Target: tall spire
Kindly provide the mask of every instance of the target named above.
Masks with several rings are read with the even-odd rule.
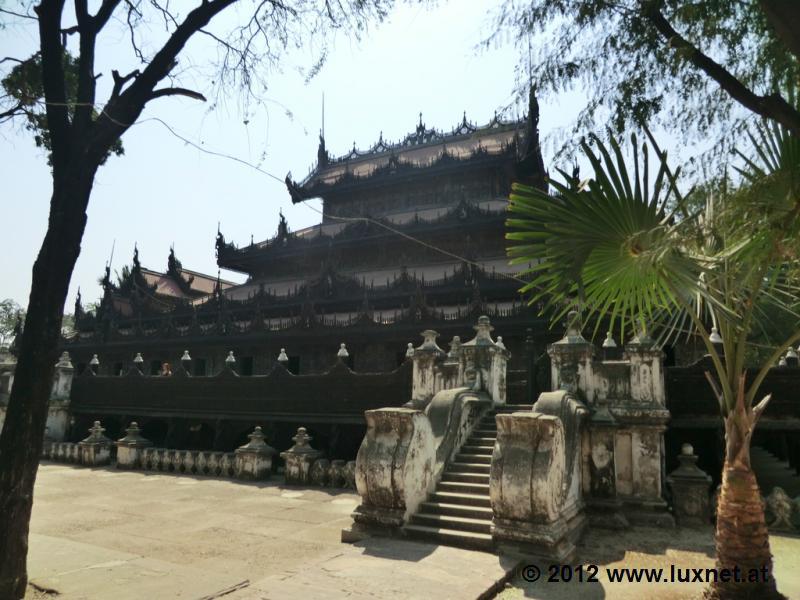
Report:
[[[529,106],[525,138],[525,146],[521,158],[516,167],[518,179],[524,183],[538,187],[543,190],[547,190],[546,178],[547,174],[545,169],[541,152],[539,134],[539,106],[535,86],[531,85],[529,95]]]
[[[322,168],[328,165],[329,161],[329,157],[325,143],[325,126],[324,119],[325,115],[324,98],[324,92],[322,98],[322,115],[317,156],[318,168]]]

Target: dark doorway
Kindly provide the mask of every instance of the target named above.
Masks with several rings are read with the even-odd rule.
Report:
[[[252,356],[242,357],[239,361],[239,374],[242,376],[253,376],[253,370],[254,360]]]
[[[202,358],[197,358],[199,359],[194,359],[194,363],[193,374],[196,376],[205,376],[207,367],[206,363],[206,359]]]
[[[290,356],[286,367],[289,372],[295,375],[300,375],[300,356]]]
[[[142,436],[153,443],[157,447],[163,447],[169,427],[167,422],[162,420],[151,420],[141,425]]]

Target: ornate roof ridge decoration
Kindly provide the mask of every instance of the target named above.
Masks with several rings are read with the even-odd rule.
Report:
[[[392,322],[402,318],[396,315],[388,320],[382,316],[388,313],[376,307],[374,302],[394,298],[401,301],[400,313],[411,313],[422,307],[423,312],[420,318],[449,319],[436,310],[436,302],[428,302],[427,295],[438,291],[448,294],[469,290],[472,298],[462,298],[464,315],[481,311],[485,303],[480,294],[480,288],[506,279],[505,275],[464,261],[441,278],[433,280],[411,274],[404,268],[384,284],[368,283],[361,277],[338,273],[333,263],[327,262],[321,266],[319,275],[281,296],[270,293],[263,286],[246,298],[237,301],[217,292],[202,304],[177,303],[165,311],[146,305],[138,305],[133,315],[127,317],[115,309],[101,313],[99,318],[90,312],[85,312],[82,318],[75,323],[78,332],[120,329],[130,329],[135,338],[150,328],[155,336],[168,337],[197,334],[204,329],[200,321],[216,333],[237,331],[235,322],[252,320],[256,329],[263,328],[263,319],[298,320],[307,327],[342,318],[325,316],[324,303],[345,303],[353,305],[351,312],[370,315],[380,322]],[[273,308],[280,312],[291,310],[291,317],[265,317],[266,308]]]
[[[182,263],[175,255],[174,246],[171,245],[167,263],[167,270],[164,274],[175,282],[183,293],[189,296],[195,296],[204,295],[196,290],[192,289],[192,284],[195,278],[193,274],[187,274],[187,278],[184,278],[184,273]]]
[[[396,142],[386,142],[381,131],[377,142],[365,150],[358,150],[354,141],[353,147],[349,152],[341,156],[328,159],[327,166],[398,150],[405,150],[409,148],[445,143],[451,141],[458,141],[475,133],[503,129],[520,129],[526,124],[526,116],[519,120],[504,120],[495,112],[494,116],[487,124],[479,126],[468,120],[464,111],[461,121],[448,132],[441,131],[434,128],[427,128],[422,121],[422,113],[420,113],[420,121],[415,130]],[[299,184],[304,185],[308,177]]]
[[[479,221],[491,216],[505,216],[506,210],[491,210],[466,201],[462,198],[460,202],[434,219],[422,219],[417,215],[406,223],[397,224],[384,217],[372,218],[359,218],[346,224],[334,234],[326,234],[321,231],[315,236],[300,236],[287,232],[282,236],[280,229],[277,235],[267,240],[239,248],[232,242],[226,242],[222,234],[218,233],[216,245],[218,261],[254,254],[259,254],[274,248],[282,248],[298,244],[307,245],[322,245],[335,241],[351,238],[359,238],[372,233],[391,234],[388,230],[373,221],[400,231],[410,231],[421,228],[438,226],[449,222],[458,223],[469,221]],[[220,266],[226,266],[221,261]]]
[[[359,150],[354,142],[351,151],[338,157],[331,157],[325,148],[324,138],[320,137],[320,147],[318,151],[318,159],[309,172],[299,183],[293,180],[289,172],[284,180],[294,203],[316,196],[322,191],[340,183],[365,181],[386,173],[393,173],[404,170],[420,170],[447,164],[466,163],[477,158],[485,158],[491,155],[503,155],[512,150],[516,156],[516,143],[504,147],[500,152],[491,154],[480,145],[465,158],[457,158],[447,151],[446,144],[462,141],[474,135],[503,131],[525,132],[528,117],[524,115],[521,119],[503,120],[495,111],[494,117],[486,124],[480,126],[468,120],[465,111],[461,121],[448,132],[426,127],[422,120],[422,112],[416,129],[396,142],[386,142],[381,131],[377,142],[365,150]],[[333,183],[316,183],[315,178],[329,168],[347,164],[357,161],[383,156],[388,153],[390,157],[388,164],[374,169],[367,175],[357,176],[347,171]],[[424,165],[404,160],[396,153],[429,146],[444,145],[444,152]]]

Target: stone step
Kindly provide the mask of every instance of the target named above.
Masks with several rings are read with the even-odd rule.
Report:
[[[441,481],[450,482],[478,483],[485,484],[489,484],[490,480],[490,477],[488,473],[455,472],[446,470],[443,474]]]
[[[476,445],[466,444],[461,447],[461,453],[480,455],[487,455],[491,456],[494,448],[494,444],[488,445]]]
[[[497,433],[497,429],[485,429],[480,427],[473,430],[472,435],[477,436],[486,437],[490,437],[496,440]]]
[[[493,516],[493,512],[491,508],[485,507],[464,505],[442,502],[427,501],[420,504],[419,513],[448,515],[458,517],[491,521]]]
[[[478,495],[466,493],[442,491],[438,490],[432,493],[428,501],[433,502],[479,507],[491,508],[490,500],[488,494],[482,494]]]
[[[496,441],[496,437],[481,437],[472,435],[474,436],[467,439],[466,444],[468,445],[489,446],[493,447]]]
[[[492,536],[490,534],[470,532],[408,524],[402,529],[408,537],[461,548],[485,551],[489,552],[493,550]]]
[[[489,495],[489,483],[470,483],[460,482],[440,481],[437,486],[436,490],[444,492],[455,492],[478,495],[485,495],[488,499]]]
[[[487,465],[491,465],[491,452],[485,455],[472,453],[467,453],[461,452],[455,456],[455,462],[464,463],[478,463]]]
[[[445,529],[491,534],[491,520],[460,517],[438,514],[432,514],[422,512],[412,515],[410,522],[414,525],[420,525],[440,529]]]
[[[775,487],[781,487],[792,499],[800,494],[800,478],[793,469],[789,466],[788,461],[782,461],[778,458],[760,446],[752,446],[751,451],[751,464],[763,496],[768,496]]]
[[[487,476],[490,472],[490,464],[462,462],[450,462],[446,468],[446,472],[463,472],[487,474]]]

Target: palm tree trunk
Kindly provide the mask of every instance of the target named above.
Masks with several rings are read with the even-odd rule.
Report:
[[[721,489],[718,500],[715,539],[716,545],[718,574],[723,569],[728,569],[734,574],[739,573],[744,580],[712,583],[706,594],[707,598],[720,600],[747,599],[771,600],[785,598],[777,590],[775,581],[772,575],[773,565],[762,499],[758,485],[750,463],[750,441],[757,417],[750,407],[745,407],[744,398],[745,390],[743,377],[739,386],[735,408],[725,419],[726,453],[723,469]]]

